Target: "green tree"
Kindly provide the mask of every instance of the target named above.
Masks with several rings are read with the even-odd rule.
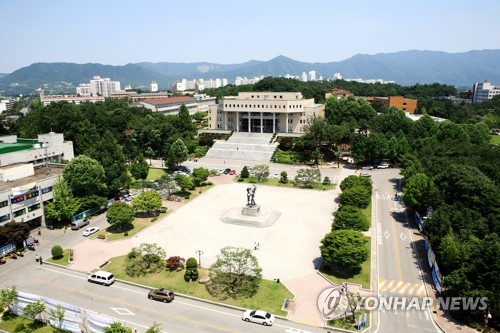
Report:
[[[257,179],[258,182],[262,182],[265,178],[269,177],[269,166],[265,164],[258,164],[260,165],[255,165],[252,171]]]
[[[79,196],[84,196],[92,194],[98,195],[106,191],[107,189],[105,182],[105,175],[103,167],[96,160],[84,155],[80,155],[69,162],[64,169],[63,174],[64,179],[67,181],[72,190],[74,195]]]
[[[167,164],[173,166],[178,165],[187,159],[188,155],[188,150],[185,144],[182,139],[178,139],[171,145],[168,156]]]
[[[345,229],[343,230],[335,230],[325,236],[321,242],[320,250],[323,258],[328,262],[340,267],[346,268],[352,271],[358,271],[364,261],[368,259],[369,255],[368,242],[367,238],[361,233],[358,231]]]
[[[56,327],[57,328],[60,330],[61,330],[64,319],[65,312],[66,312],[65,308],[60,305],[58,305],[54,308],[50,308],[49,311],[50,314],[53,319],[54,319]]]
[[[343,191],[347,189],[349,189],[356,186],[360,186],[365,188],[369,190],[371,192],[372,188],[372,184],[371,180],[365,177],[362,177],[354,175],[347,176],[349,177],[344,178],[340,185],[340,189]]]
[[[217,256],[217,260],[210,268],[209,274],[211,283],[206,285],[207,289],[214,297],[223,298],[232,297],[230,298],[250,297],[254,296],[258,290],[259,285],[262,277],[262,270],[259,266],[257,259],[249,249],[239,248],[229,246],[222,249],[220,255]]]
[[[407,206],[413,207],[421,212],[426,210],[429,207],[436,207],[439,201],[439,190],[432,180],[423,173],[418,173],[408,178],[403,189],[403,200]]]
[[[147,178],[149,170],[149,166],[144,157],[141,153],[135,159],[130,165],[129,168],[130,172],[135,179],[137,180],[142,179],[140,180],[144,180]]]
[[[186,269],[184,275],[184,280],[187,282],[195,281],[198,279],[199,275],[198,268],[198,264],[195,258],[191,257],[187,259],[186,264]]]
[[[247,166],[244,166],[240,174],[240,177],[244,179],[247,178],[249,178],[250,174],[248,170]]]
[[[177,184],[181,189],[183,191],[184,191],[193,187],[194,186],[194,182],[193,181],[190,177],[179,174],[180,175],[176,175],[174,179]]]
[[[150,159],[149,165],[153,164],[152,163],[151,159],[155,156],[155,152],[154,151],[151,147],[147,147],[147,148],[144,153],[146,157]]]
[[[199,167],[201,168],[194,168],[192,172],[192,178],[195,186],[199,186],[203,183],[207,181],[209,174],[209,170],[205,168]]]
[[[370,204],[371,192],[367,188],[360,186],[354,186],[356,187],[349,188],[343,191],[342,192],[339,197],[339,203],[342,205],[346,205],[353,206],[364,209]]]
[[[321,174],[319,170],[320,169],[313,168],[311,169],[298,169],[296,174],[295,181],[301,183],[304,188],[313,188],[315,184],[316,183],[321,182]]]
[[[119,322],[116,322],[112,323],[108,326],[103,328],[104,333],[132,333],[132,329],[124,326],[120,323]]]
[[[147,329],[146,333],[162,333],[162,331],[161,324],[154,322],[154,324],[150,327]]]
[[[366,231],[369,229],[370,225],[368,220],[361,210],[357,207],[344,205],[335,213],[334,222],[332,228],[333,230],[344,229],[351,229],[361,231]]]
[[[69,188],[68,184],[62,176],[58,176],[53,186],[53,201],[49,203],[44,206],[45,214],[47,219],[58,223],[62,222],[69,221],[71,217],[77,213],[80,207],[81,203],[78,199],[74,198]]]
[[[1,290],[0,293],[0,305],[1,309],[3,309],[7,308],[12,311],[12,306],[14,305],[17,300],[17,293],[16,286],[13,285],[11,286]]]
[[[38,301],[27,304],[23,310],[23,317],[30,320],[41,320],[41,315],[45,310],[45,304],[40,300],[38,300]]]
[[[26,223],[20,223],[12,221],[0,225],[0,246],[3,246],[12,243],[19,247],[23,247],[23,241],[27,239],[30,233],[30,226]]]
[[[107,210],[106,215],[107,220],[110,225],[119,227],[122,231],[126,225],[130,225],[134,220],[134,209],[128,204],[124,202],[119,202],[114,204]]]
[[[153,191],[142,192],[132,200],[132,205],[135,210],[146,211],[149,215],[152,211],[155,217],[156,215],[156,211],[161,208],[162,204],[162,199],[160,195],[156,191],[152,190]]]
[[[164,268],[164,260],[166,257],[166,251],[156,243],[143,243],[138,247],[133,248],[128,255],[128,259],[125,270],[126,274],[132,277],[139,277],[154,273]]]

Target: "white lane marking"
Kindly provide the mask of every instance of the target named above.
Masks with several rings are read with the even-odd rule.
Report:
[[[126,308],[117,308],[111,307],[111,309],[120,315],[136,315],[133,312]]]

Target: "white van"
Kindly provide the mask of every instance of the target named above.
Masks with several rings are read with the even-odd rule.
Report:
[[[84,219],[82,219],[71,222],[71,229],[74,230],[78,230],[83,227],[89,224],[89,220],[86,218]]]
[[[96,272],[90,273],[88,276],[88,282],[92,282],[97,283],[104,285],[108,285],[108,286],[114,283],[114,276],[112,273],[104,271],[98,271]]]

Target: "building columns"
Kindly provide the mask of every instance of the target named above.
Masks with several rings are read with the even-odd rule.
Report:
[[[227,130],[228,124],[228,118],[227,116],[228,112],[225,112],[224,115],[224,129]]]
[[[275,132],[275,128],[276,128],[275,126],[276,114],[277,113],[273,112],[273,128],[272,133],[274,134]]]
[[[251,112],[248,112],[248,133],[252,132],[251,131]]]
[[[239,112],[236,112],[236,132],[239,132]]]
[[[288,113],[285,113],[286,117],[286,133],[288,133]]]
[[[263,112],[261,112],[260,115],[261,115],[260,120],[260,132],[263,133]]]

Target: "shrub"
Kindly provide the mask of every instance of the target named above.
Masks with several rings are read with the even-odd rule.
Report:
[[[140,255],[140,252],[135,248],[133,248],[128,254],[128,256],[127,254],[128,259],[133,259]]]
[[[185,260],[185,259],[179,256],[172,256],[166,260],[166,265],[171,271],[180,269],[184,266]]]
[[[207,184],[205,185],[209,186],[213,185],[213,182],[210,181],[205,183]]]
[[[124,234],[124,236],[128,236],[128,231],[125,231]]]
[[[238,182],[244,182],[244,179],[242,178],[238,178]]]
[[[258,182],[258,178],[255,176],[249,176],[248,179],[249,183],[256,183]]]
[[[244,166],[240,174],[240,177],[244,179],[244,178],[248,178],[250,175],[250,174],[247,167],[245,166]]]
[[[53,258],[56,259],[61,258],[63,255],[63,250],[61,246],[57,245],[56,245],[52,247],[51,252]]]
[[[323,181],[323,185],[327,185],[331,184],[330,178],[327,176],[326,175]]]
[[[285,184],[289,183],[288,182],[288,176],[286,171],[282,171],[280,175],[280,181],[278,182]]]
[[[198,264],[197,265],[197,260],[195,258],[191,257],[187,259],[186,264],[186,268],[189,269],[197,268]]]
[[[199,276],[199,272],[198,272],[197,268],[192,268],[194,269],[186,269],[184,276],[184,280],[187,282],[195,281],[197,280]]]

